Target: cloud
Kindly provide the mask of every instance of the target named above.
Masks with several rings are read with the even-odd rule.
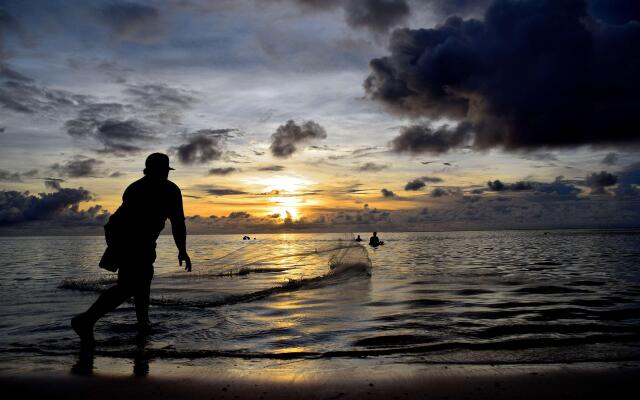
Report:
[[[9,182],[22,182],[21,175],[18,173],[0,169],[0,181]]]
[[[268,165],[270,166],[265,166],[257,168],[258,171],[271,171],[276,172],[281,171],[285,169],[285,167],[280,165]]]
[[[409,182],[405,186],[405,190],[410,191],[416,191],[426,186],[427,183],[438,183],[443,182],[443,178],[428,176],[424,176],[415,179]]]
[[[313,140],[324,139],[327,137],[326,130],[317,123],[313,121],[307,121],[298,126],[293,120],[289,120],[286,124],[279,126],[276,131],[271,137],[271,143],[270,148],[273,156],[279,158],[288,158],[298,150],[297,145]]]
[[[447,196],[462,195],[462,191],[460,189],[456,188],[449,188],[437,187],[432,190],[430,194],[431,197],[438,198]]]
[[[223,155],[224,137],[216,134],[211,135],[212,130],[199,130],[187,137],[187,143],[181,145],[174,148],[175,151],[180,161],[185,164],[203,164],[211,161],[220,159]]]
[[[77,118],[66,121],[64,127],[69,135],[76,138],[92,138],[101,143],[104,147],[98,151],[102,153],[125,154],[132,154],[141,150],[140,145],[156,139],[152,127],[137,119],[122,119],[112,116],[121,114],[125,107],[118,103],[90,103],[79,111]]]
[[[357,170],[363,172],[378,172],[387,168],[387,166],[378,164],[372,162],[368,162],[358,167]]]
[[[382,189],[381,190],[381,194],[382,194],[384,198],[390,198],[396,196],[394,192],[385,188],[384,188]]]
[[[592,8],[589,16],[583,1],[495,0],[481,20],[452,17],[434,29],[396,29],[390,37],[389,56],[373,59],[370,63],[371,73],[365,81],[365,88],[369,97],[385,105],[389,111],[406,116],[459,121],[470,127],[465,133],[473,133],[471,144],[476,149],[502,148],[508,150],[527,150],[594,145],[622,145],[639,141],[637,116],[640,111],[637,94],[640,90],[640,74],[636,73],[640,59],[640,25],[637,21],[614,25]],[[466,135],[446,135],[434,146],[430,144],[431,134],[426,134],[424,150],[435,154],[466,145]],[[610,2],[606,9],[619,11],[630,4],[624,2]],[[397,150],[421,149],[415,146],[398,145]]]
[[[38,195],[32,195],[28,192],[6,191],[0,191],[0,226],[11,225],[29,221],[49,219],[56,217],[60,217],[78,219],[83,219],[90,216],[94,221],[99,208],[89,213],[78,210],[78,204],[87,201],[92,200],[92,196],[90,192],[82,188],[62,188],[53,193],[41,193]]]
[[[438,183],[443,182],[443,179],[439,177],[429,176],[424,176],[419,178],[417,178],[426,183]]]
[[[61,184],[62,182],[66,182],[62,179],[52,178],[45,178],[44,183],[45,187],[53,190],[58,191],[62,189]]]
[[[587,187],[591,188],[591,194],[605,194],[606,192],[605,188],[607,187],[616,185],[619,179],[614,175],[605,171],[601,171],[600,173],[594,173],[587,177],[584,182]]]
[[[86,158],[82,156],[77,156],[77,157],[62,164],[56,163],[51,166],[51,170],[56,172],[62,176],[66,176],[73,178],[96,176],[102,174],[96,168],[104,162],[91,158]]]
[[[57,117],[60,113],[67,112],[88,102],[88,97],[83,95],[76,94],[63,90],[53,89],[33,83],[24,79],[16,80],[14,75],[13,79],[4,79],[0,84],[0,106],[10,111],[21,114],[33,114],[40,113]]]
[[[123,40],[146,42],[159,37],[162,32],[162,26],[160,20],[160,12],[155,8],[151,6],[139,4],[132,2],[110,3],[98,10],[98,19],[107,26],[115,36]]]
[[[222,176],[231,174],[231,173],[239,171],[237,168],[231,167],[225,167],[221,168],[213,168],[209,169],[208,174],[209,175],[220,175]]]
[[[401,128],[401,133],[390,142],[391,147],[394,152],[400,153],[421,154],[423,153],[436,154],[446,153],[450,150],[461,146],[470,140],[472,125],[466,121],[452,128],[447,125],[434,129],[428,124],[410,126]]]
[[[233,219],[240,219],[249,218],[250,216],[250,214],[244,211],[239,211],[235,212],[231,212],[228,216],[228,218]]]
[[[346,22],[353,28],[363,28],[373,32],[382,33],[388,31],[388,29],[405,21],[410,14],[410,9],[406,0],[293,0],[297,3],[309,9],[323,10],[332,9],[340,6],[343,10]]]
[[[404,188],[404,190],[409,191],[416,191],[424,187],[425,187],[425,183],[422,180],[418,179],[414,179],[406,184]]]
[[[488,189],[492,191],[522,191],[533,190],[533,185],[529,182],[521,181],[511,184],[505,184],[499,180],[495,180],[493,181],[488,181],[487,184]]]
[[[487,190],[496,192],[509,191],[516,192],[533,191],[548,194],[554,194],[566,196],[576,196],[581,190],[570,183],[566,182],[562,176],[557,176],[554,181],[549,183],[541,182],[534,182],[520,181],[513,183],[503,183],[501,180],[487,181]],[[475,193],[481,193],[481,190],[476,190]]]
[[[619,159],[619,158],[618,154],[614,152],[610,152],[605,156],[601,162],[602,164],[607,165],[614,165],[618,163]]]
[[[344,8],[346,21],[351,27],[358,28],[365,28],[374,32],[386,32],[392,27],[401,23],[406,20],[410,13],[409,8],[405,0],[352,0],[346,2]]]
[[[209,188],[204,190],[207,193],[211,195],[218,196],[236,195],[240,195],[247,194],[247,192],[242,191],[238,190],[223,188]]]
[[[183,111],[191,108],[195,104],[196,100],[192,93],[179,88],[169,86],[165,84],[151,84],[135,85],[131,84],[123,91],[131,97],[136,107],[140,108],[140,112],[150,113],[150,117],[156,119],[162,123],[179,123]],[[235,129],[221,129],[217,130],[209,130],[214,132],[225,133],[235,131]]]

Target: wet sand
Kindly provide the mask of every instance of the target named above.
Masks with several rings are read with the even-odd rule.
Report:
[[[0,377],[0,383],[4,393],[16,393],[15,398],[78,399],[169,399],[173,398],[190,399],[409,399],[417,398],[436,399],[564,399],[637,398],[637,385],[640,378],[640,362],[617,363],[563,364],[539,365],[441,365],[398,364],[368,360],[344,362],[329,360],[319,362],[305,360],[295,362],[261,363],[244,362],[240,365],[222,363],[217,366],[190,366],[182,364],[152,365],[152,372],[147,377],[136,377],[126,373],[97,372],[90,376],[78,376],[67,372],[57,371],[44,373],[4,371]]]

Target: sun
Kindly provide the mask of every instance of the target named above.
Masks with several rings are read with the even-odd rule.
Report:
[[[301,200],[296,197],[283,197],[280,196],[268,198],[270,202],[276,203],[276,205],[270,210],[270,214],[279,214],[279,219],[280,217],[283,221],[290,220],[298,220],[300,216],[299,208],[301,204]]]

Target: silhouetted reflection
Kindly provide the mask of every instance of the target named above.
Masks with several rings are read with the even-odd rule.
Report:
[[[139,333],[136,338],[136,352],[134,358],[133,374],[137,377],[146,377],[149,373],[149,358],[145,349],[148,341],[148,333]]]
[[[135,337],[136,349],[133,359],[133,374],[137,377],[146,377],[149,373],[149,365],[150,357],[146,350],[146,347],[148,343],[148,333],[140,333]],[[81,345],[81,346],[77,361],[71,368],[71,373],[80,376],[92,376],[94,372],[94,363],[96,352],[94,345]]]
[[[94,361],[95,354],[95,350],[94,346],[82,345],[79,353],[77,362],[73,365],[71,369],[71,373],[78,375],[85,376],[89,376],[93,375]]]

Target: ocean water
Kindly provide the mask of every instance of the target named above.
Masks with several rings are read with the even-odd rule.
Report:
[[[171,236],[162,236],[158,242],[150,315],[154,327],[143,348],[148,359],[197,360],[202,364],[219,359],[289,359],[390,357],[399,362],[452,363],[541,363],[640,359],[640,231],[516,231],[425,233],[381,233],[385,245],[375,249],[350,242],[345,234],[291,234],[255,235],[256,240],[242,241],[240,235],[189,236],[188,245],[194,269],[190,274],[179,268]],[[105,245],[102,237],[0,237],[0,370],[14,367],[24,360],[45,365],[76,356],[80,343],[68,324],[71,317],[87,308],[103,290],[115,282],[115,276],[96,267]],[[139,353],[133,304],[127,302],[96,324],[97,356],[121,360]]]

